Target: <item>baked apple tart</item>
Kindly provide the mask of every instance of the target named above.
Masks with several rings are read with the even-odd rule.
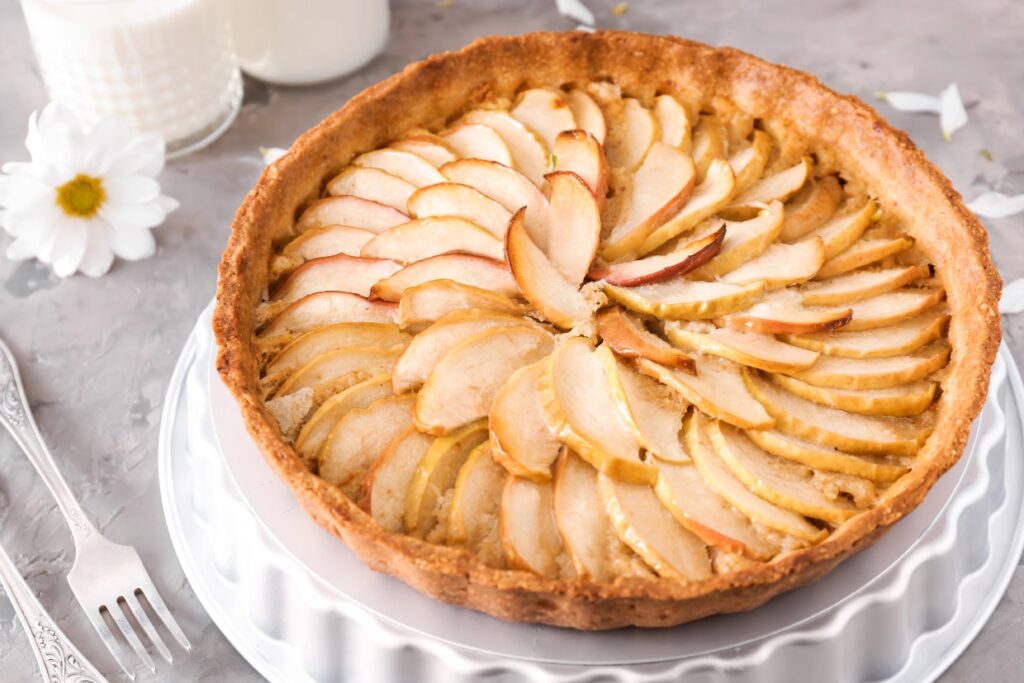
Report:
[[[588,629],[673,625],[712,614],[744,610],[816,578],[873,541],[917,504],[939,476],[957,460],[982,401],[1001,334],[996,306],[1000,288],[982,228],[947,181],[909,142],[860,101],[833,93],[809,76],[741,53],[668,37],[602,32],[489,38],[419,63],[359,95],[305,135],[265,173],[239,210],[221,267],[215,320],[219,371],[237,399],[251,435],[312,516],[376,570],[389,573],[434,597],[508,619]]]

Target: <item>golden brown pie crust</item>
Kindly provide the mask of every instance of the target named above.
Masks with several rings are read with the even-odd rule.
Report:
[[[459,51],[435,55],[368,89],[298,139],[285,156],[267,168],[238,211],[220,267],[214,323],[220,376],[238,400],[247,428],[270,463],[317,522],[344,541],[369,567],[396,577],[433,597],[506,619],[587,629],[674,625],[713,614],[750,609],[783,592],[818,579],[851,554],[871,545],[894,523],[914,508],[935,482],[961,455],[971,423],[983,404],[1001,333],[997,304],[1002,283],[990,259],[986,232],[948,181],[901,132],[894,130],[871,108],[855,98],[834,93],[809,74],[771,64],[735,49],[717,48],[679,38],[620,32],[573,32],[483,38]],[[529,88],[595,80],[612,80],[630,95],[647,101],[660,91],[714,107],[736,107],[755,117],[785,125],[806,142],[816,155],[870,187],[885,212],[898,220],[937,269],[947,293],[952,319],[948,336],[953,351],[937,408],[937,427],[919,453],[912,470],[887,489],[876,506],[849,519],[820,544],[781,556],[770,563],[697,581],[622,577],[610,582],[547,579],[528,572],[490,568],[468,552],[385,531],[349,498],[308,471],[261,400],[254,333],[256,308],[265,295],[274,247],[290,236],[299,210],[320,196],[324,183],[359,153],[379,147],[414,127],[440,125],[474,104]]]

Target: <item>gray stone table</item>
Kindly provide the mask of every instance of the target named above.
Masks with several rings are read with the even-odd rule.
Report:
[[[178,567],[162,518],[156,471],[156,446],[161,408],[170,374],[189,329],[213,292],[216,266],[234,209],[262,170],[257,146],[284,146],[360,90],[428,54],[462,46],[479,35],[573,28],[574,22],[557,16],[552,0],[457,0],[445,9],[428,0],[393,1],[392,37],[386,51],[360,72],[324,86],[288,90],[248,81],[245,107],[232,129],[208,149],[170,165],[161,177],[167,191],[183,205],[157,233],[160,249],[151,261],[116,264],[109,276],[95,281],[80,276],[61,282],[33,262],[16,264],[0,258],[0,331],[20,356],[36,415],[72,486],[104,532],[139,549],[195,646],[193,655],[148,681],[248,681],[260,678],[229,645],[203,611]],[[984,184],[1009,193],[1024,192],[1024,5],[1018,0],[845,0],[841,2],[798,0],[635,0],[621,17],[612,13],[612,0],[588,0],[603,27],[674,33],[718,45],[731,45],[814,73],[831,87],[871,101],[876,90],[906,89],[937,93],[952,80],[960,84],[972,121],[949,142],[942,142],[934,117],[881,110],[897,127],[905,129],[969,198]],[[71,565],[71,540],[38,476],[5,435],[0,436],[0,539],[44,603],[85,652],[116,681],[121,679],[78,608],[63,577]],[[26,117],[46,101],[17,1],[1,0],[0,5],[0,160],[22,159]],[[946,681],[1018,681],[1024,662],[1024,571],[1019,571],[1000,607],[979,638],[945,676]],[[0,600],[0,681],[35,681],[35,664],[7,600]],[[989,223],[996,262],[1006,279],[1024,276],[1024,217]],[[1024,359],[1024,314],[1005,321],[1006,337],[1018,359]],[[10,240],[0,235],[0,254]]]

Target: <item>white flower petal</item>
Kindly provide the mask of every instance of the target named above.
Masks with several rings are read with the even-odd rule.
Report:
[[[275,147],[260,147],[259,151],[264,161],[265,165],[270,165],[287,153],[287,149]]]
[[[6,209],[0,219],[0,223],[8,234],[16,237],[29,232],[46,232],[56,206],[51,201],[40,201],[24,205],[15,209]]]
[[[977,197],[965,206],[980,217],[989,218],[1004,218],[1024,212],[1024,194],[1009,196],[999,192],[987,191]]]
[[[162,209],[164,210],[165,214],[169,214],[177,210],[180,205],[179,201],[169,196],[161,195],[155,200]]]
[[[72,225],[82,219],[71,219],[62,214],[58,217],[50,220],[46,230],[41,233],[37,246],[36,258],[49,266],[63,253],[64,245],[73,239],[73,234],[78,225]]]
[[[1018,279],[1006,285],[1005,284],[999,303],[999,312],[1002,314],[1015,314],[1024,311],[1024,279]]]
[[[55,176],[51,168],[43,164],[32,162],[25,162],[9,161],[0,166],[0,171],[13,175],[25,175],[39,180],[51,186],[52,187],[56,185]]]
[[[77,271],[84,255],[88,239],[89,231],[91,226],[87,224],[74,225],[66,234],[66,238],[62,241],[59,251],[53,260],[52,267],[55,274],[61,278],[69,277]]]
[[[114,157],[112,153],[126,148],[132,142],[132,129],[126,121],[113,117],[102,120],[84,136],[83,157],[79,162],[79,170],[90,175],[103,176],[109,173]]]
[[[106,203],[100,208],[99,213],[112,224],[118,228],[151,228],[163,222],[166,216],[164,210],[155,202],[140,204],[124,204]]]
[[[53,198],[54,189],[37,178],[24,174],[20,173],[0,176],[0,206],[13,209],[47,198]]]
[[[69,110],[55,102],[51,102],[38,115],[38,135],[44,150],[45,157],[53,164],[59,167],[70,175],[80,159],[84,150],[84,135],[80,124]]]
[[[889,92],[881,91],[875,94],[881,99],[887,102],[897,111],[939,113],[942,109],[940,98],[933,95],[907,91],[893,91]]]
[[[107,233],[110,226],[102,218],[98,218],[90,227],[86,247],[78,269],[84,274],[90,277],[97,278],[108,272],[114,260],[114,254],[110,247]]]
[[[104,179],[103,183],[107,201],[117,204],[133,204],[150,202],[156,200],[160,195],[160,185],[156,180],[143,176],[125,176],[123,177],[113,177]]]
[[[137,136],[122,150],[111,150],[112,158],[108,175],[115,176],[141,175],[155,177],[163,169],[165,160],[165,144],[162,138],[153,134]]]
[[[556,5],[558,12],[562,15],[589,26],[593,26],[597,23],[595,17],[591,10],[580,0],[556,0]]]
[[[111,225],[108,234],[111,249],[119,257],[126,260],[138,260],[150,257],[155,253],[155,239],[149,229],[126,228]]]
[[[11,260],[16,261],[20,261],[35,257],[38,239],[38,233],[29,233],[15,239],[8,247],[6,251],[6,257]]]
[[[956,83],[954,82],[942,91],[940,98],[941,102],[940,121],[943,137],[947,140],[951,139],[952,134],[967,124],[968,120],[968,115],[963,103]]]

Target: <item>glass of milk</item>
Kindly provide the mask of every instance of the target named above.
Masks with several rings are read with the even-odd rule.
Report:
[[[106,116],[117,116],[131,123],[138,133],[157,133],[165,139],[169,157],[186,154],[210,143],[230,125],[241,106],[242,86],[224,0],[20,0],[49,96],[72,110],[87,128]]]

